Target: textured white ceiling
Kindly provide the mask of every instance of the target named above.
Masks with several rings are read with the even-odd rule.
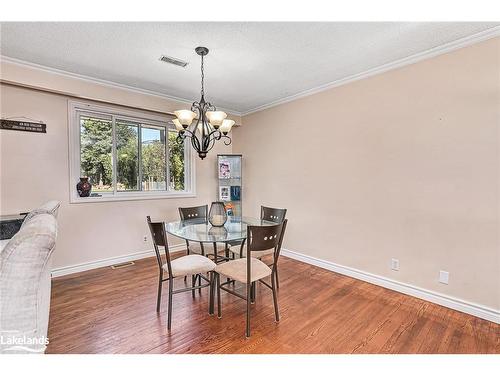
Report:
[[[202,45],[211,49],[205,64],[206,97],[215,105],[243,113],[272,102],[442,45],[499,25],[492,23],[377,23],[363,22],[341,23],[194,23],[26,23],[1,23],[1,55],[69,72],[97,78],[185,99],[191,101],[198,100],[200,87],[199,57],[194,52],[195,46]],[[163,63],[157,59],[162,54],[179,58],[190,62],[187,69]]]

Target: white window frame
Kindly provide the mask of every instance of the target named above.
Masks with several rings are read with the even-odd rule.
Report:
[[[144,126],[164,127],[167,131],[166,139],[168,152],[168,131],[174,129],[172,122],[173,116],[148,113],[143,111],[124,109],[118,107],[68,100],[69,150],[69,179],[70,203],[81,203],[115,201],[140,200],[170,198],[189,198],[196,197],[195,164],[195,156],[187,140],[185,146],[185,169],[184,182],[185,190],[181,191],[169,190],[170,176],[166,174],[167,191],[116,191],[116,181],[115,138],[115,118],[137,122],[144,122]],[[80,166],[81,151],[80,146],[80,125],[79,118],[81,114],[105,118],[113,121],[113,191],[103,193],[98,197],[79,197],[76,189],[76,185],[81,177]],[[167,170],[169,168],[167,159]]]

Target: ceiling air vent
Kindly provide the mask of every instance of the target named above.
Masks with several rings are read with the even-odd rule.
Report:
[[[186,67],[188,64],[188,62],[175,58],[164,55],[163,54],[160,58],[161,61],[178,66],[182,67]]]

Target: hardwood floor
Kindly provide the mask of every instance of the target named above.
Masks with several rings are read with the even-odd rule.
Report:
[[[121,269],[104,268],[53,279],[49,332],[48,353],[500,353],[500,336],[499,325],[437,305],[296,261],[282,257],[280,261],[280,281],[279,300],[281,320],[278,324],[274,320],[271,291],[262,285],[258,285],[256,302],[252,311],[252,337],[245,339],[245,302],[222,291],[222,319],[208,315],[208,289],[204,289],[193,299],[190,292],[174,295],[172,332],[168,333],[166,327],[166,312],[167,294],[163,295],[161,313],[156,313],[157,264],[155,258],[141,259],[133,266]],[[176,281],[175,288],[183,287],[182,279]]]

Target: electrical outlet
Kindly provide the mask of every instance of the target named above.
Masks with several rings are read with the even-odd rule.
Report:
[[[439,272],[439,282],[445,284],[449,284],[449,272],[440,270],[442,271]]]
[[[395,271],[399,271],[400,266],[399,265],[399,260],[394,258],[392,258],[391,261],[391,269]]]
[[[143,237],[143,242],[147,243],[145,242],[147,242],[147,237],[145,234]]]

